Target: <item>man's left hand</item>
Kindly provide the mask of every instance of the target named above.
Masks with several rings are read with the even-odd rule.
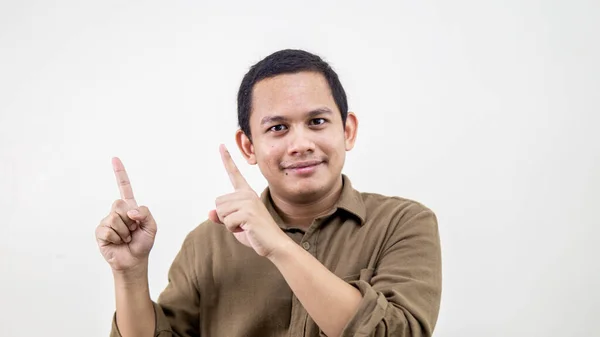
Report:
[[[247,182],[238,169],[225,146],[221,144],[220,151],[222,160],[235,192],[218,197],[215,202],[216,208],[208,214],[211,221],[225,225],[227,229],[233,233],[239,242],[253,249],[261,256],[269,256],[277,249],[281,247],[290,240],[275,222],[259,197]]]

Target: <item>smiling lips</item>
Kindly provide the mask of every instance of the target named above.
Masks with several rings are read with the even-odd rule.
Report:
[[[315,166],[323,162],[324,161],[318,160],[312,160],[310,161],[306,161],[294,163],[286,166],[285,168],[288,169],[295,169],[304,168],[308,167]]]
[[[314,172],[319,164],[321,164],[325,161],[321,160],[309,160],[311,161],[306,161],[298,162],[288,165],[287,164],[284,168],[285,170],[289,170],[296,173],[301,174],[308,174]]]

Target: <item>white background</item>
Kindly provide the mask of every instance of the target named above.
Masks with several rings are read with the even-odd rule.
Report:
[[[109,159],[119,155],[127,166],[138,201],[149,206],[159,223],[159,233],[151,257],[151,293],[154,299],[166,284],[167,270],[185,235],[205,218],[216,197],[231,190],[219,159],[218,143],[228,144],[247,179],[260,192],[266,185],[257,168],[246,166],[234,145],[237,88],[246,70],[258,60],[281,48],[301,48],[317,53],[333,65],[346,88],[351,110],[357,113],[360,123],[357,147],[348,154],[345,171],[359,190],[404,196],[423,202],[438,214],[443,248],[444,290],[436,336],[600,336],[597,318],[600,312],[599,209],[600,197],[600,1],[409,1],[382,3],[253,2],[159,1],[1,1],[0,10],[0,336],[107,336],[114,307],[112,276],[95,243],[93,231],[118,194]]]

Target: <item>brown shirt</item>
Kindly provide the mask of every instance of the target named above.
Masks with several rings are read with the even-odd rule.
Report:
[[[348,178],[343,176],[344,186],[337,204],[328,215],[316,219],[306,231],[287,228],[274,208],[268,188],[263,193],[261,198],[276,222],[293,239],[336,275],[358,289],[363,297],[356,313],[345,328],[341,336],[431,336],[438,316],[441,292],[441,251],[436,217],[432,211],[415,201],[369,193],[361,193],[353,189]],[[240,244],[224,226],[206,221],[191,232],[186,238],[169,271],[169,284],[155,303],[156,321],[156,336],[213,336],[217,337],[286,336],[324,336],[293,293],[278,270],[268,259],[258,256],[252,249]],[[114,319],[111,336],[120,336]]]

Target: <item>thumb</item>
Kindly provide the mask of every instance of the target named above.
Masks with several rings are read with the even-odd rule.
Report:
[[[126,214],[133,220],[140,223],[141,226],[156,228],[156,223],[152,215],[149,210],[146,206],[141,206],[137,208],[129,210]]]
[[[216,223],[222,224],[222,223],[219,218],[217,214],[216,210],[212,209],[214,210],[209,211],[208,216],[208,218],[212,221]]]

